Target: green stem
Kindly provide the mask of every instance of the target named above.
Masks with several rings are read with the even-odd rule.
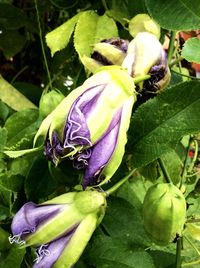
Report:
[[[182,185],[184,180],[185,180],[187,173],[187,164],[189,156],[189,152],[192,140],[194,139],[190,136],[190,138],[188,144],[186,155],[183,166],[183,169],[181,175],[181,180],[179,189],[180,188],[181,188]]]
[[[172,63],[169,64],[170,68],[172,67],[183,60],[183,57],[179,56],[181,57],[179,57],[176,59],[170,62]]]
[[[106,12],[107,9],[108,11],[108,7],[106,1],[107,0],[102,0],[102,4]]]
[[[185,77],[196,80],[200,80],[200,78],[194,76],[190,76],[176,71],[175,70],[171,70],[172,72],[184,77]]]
[[[28,68],[28,65],[25,66],[15,75],[11,81],[11,84],[13,84],[16,79]]]
[[[200,251],[198,249],[192,242],[188,237],[189,236],[184,236],[184,237],[190,245],[196,252],[200,257]]]
[[[129,174],[113,186],[109,189],[107,191],[106,189],[106,194],[107,196],[112,194],[113,193],[127,181],[133,174],[136,170],[137,169],[133,169]]]
[[[181,256],[182,244],[183,240],[182,242],[182,237],[180,237],[177,239],[176,250],[176,266],[174,267],[179,268],[181,267]]]
[[[38,25],[39,30],[39,34],[41,46],[43,56],[46,69],[49,82],[49,85],[52,91],[52,88],[53,90],[51,77],[48,65],[47,58],[45,52],[43,40],[41,26],[39,12],[38,7],[37,0],[34,0],[35,4],[36,13]]]
[[[176,36],[177,31],[176,33],[176,31],[172,31],[171,34],[169,46],[168,53],[167,59],[168,57],[168,62],[170,65],[174,52],[174,44]]]
[[[137,84],[141,82],[150,78],[152,76],[148,75],[143,75],[141,76],[140,76],[133,78],[135,84]]]
[[[190,164],[188,168],[187,173],[191,173],[193,169],[198,156],[198,143],[196,139],[193,139],[195,149],[193,159],[192,157],[192,162]],[[190,151],[190,148],[189,149]]]
[[[162,171],[165,178],[168,183],[173,183],[168,172],[162,159],[160,158],[158,158],[158,161]]]

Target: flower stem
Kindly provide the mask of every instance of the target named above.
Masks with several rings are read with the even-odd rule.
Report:
[[[108,196],[115,192],[118,188],[122,186],[133,174],[136,170],[137,169],[133,169],[129,174],[113,186],[109,189],[107,190],[106,191],[106,195]]]
[[[106,0],[102,0],[102,4],[105,10],[108,10],[108,6],[107,5]]]
[[[36,13],[38,26],[39,30],[39,34],[41,46],[43,56],[46,69],[49,82],[49,86],[52,91],[52,88],[53,90],[51,77],[47,61],[47,58],[45,52],[43,40],[42,33],[41,25],[40,20],[38,7],[37,0],[34,0],[35,4]]]
[[[152,76],[148,75],[142,75],[144,76],[140,76],[133,78],[135,84],[137,84],[141,82],[150,78]]]
[[[176,250],[176,266],[174,267],[179,268],[181,267],[181,254],[182,244],[183,240],[182,242],[182,237],[180,237],[177,239]]]
[[[174,52],[174,44],[176,36],[177,31],[176,33],[176,31],[172,31],[171,34],[169,46],[168,53],[167,59],[168,57],[168,62],[170,65]]]
[[[187,173],[187,164],[189,156],[189,152],[192,140],[193,140],[192,136],[191,135],[188,143],[188,145],[186,155],[183,166],[183,169],[181,175],[181,180],[179,189],[180,188],[181,188],[182,185],[186,177]]]
[[[162,159],[160,158],[158,158],[158,161],[162,171],[165,178],[168,183],[173,183],[168,172]]]

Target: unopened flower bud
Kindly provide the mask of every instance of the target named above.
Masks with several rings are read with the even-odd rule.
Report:
[[[149,188],[144,199],[143,206],[144,227],[155,243],[162,244],[166,244],[173,241],[177,236],[182,234],[183,229],[186,218],[186,202],[184,197],[181,191],[177,187],[170,183],[157,183]]]
[[[149,74],[151,78],[139,84],[140,92],[147,91],[151,92],[155,92],[159,90],[164,88],[169,82],[170,78],[170,72],[168,67],[166,54],[161,44],[158,40],[156,36],[150,33],[146,32],[142,32],[137,34],[135,38],[130,42],[128,49],[127,55],[122,65],[123,67],[127,68],[129,74],[133,77],[141,76]]]
[[[74,166],[79,169],[81,168],[85,169],[83,181],[83,186],[95,185],[109,180],[118,168],[122,160],[127,139],[126,134],[129,126],[132,108],[136,98],[135,86],[132,78],[127,73],[119,67],[110,66],[100,71],[85,81],[83,85],[72,91],[48,117],[43,121],[39,130],[35,137],[35,143],[40,135],[45,137],[45,156],[56,164],[68,156],[74,162]]]
[[[22,247],[31,246],[36,247],[36,259],[33,268],[55,268],[59,267],[71,268],[79,258],[100,221],[101,221],[105,213],[106,203],[105,195],[103,193],[95,191],[86,191],[84,192],[73,192],[62,195],[39,205],[31,202],[26,203],[17,213],[13,219],[11,227],[13,236],[9,236],[10,243],[17,243]]]

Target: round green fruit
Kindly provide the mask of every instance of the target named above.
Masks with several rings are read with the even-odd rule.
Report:
[[[43,117],[45,117],[53,111],[57,106],[64,98],[64,95],[60,92],[56,90],[53,90],[43,95],[40,100],[39,107],[40,115]]]
[[[143,206],[143,212],[144,226],[147,232],[155,243],[162,245],[166,244],[173,241],[177,235],[181,235],[184,225],[186,217],[186,202],[184,197],[181,191],[177,187],[170,183],[157,183],[149,188],[144,199]]]

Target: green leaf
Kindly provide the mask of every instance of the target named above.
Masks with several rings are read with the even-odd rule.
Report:
[[[183,166],[183,164],[175,150],[170,150],[170,151],[162,155],[162,157],[161,157],[172,180],[174,184],[178,184],[180,182],[181,178],[181,174]]]
[[[104,228],[109,235],[114,238],[119,238],[127,243],[131,243],[140,247],[145,247],[150,245],[150,241],[143,227],[143,224],[141,212],[141,204],[139,199],[135,196],[136,203],[135,207],[125,200],[121,198],[117,198],[111,197],[108,200],[108,207],[102,224]],[[132,191],[132,192],[134,196],[134,192]]]
[[[187,40],[184,44],[184,45],[181,56],[187,60],[187,61],[191,62],[200,63],[200,39],[195,37]]]
[[[26,251],[26,249],[22,249],[16,246],[12,246],[10,250],[9,249],[8,254],[0,263],[0,268],[13,268],[13,267],[17,268],[21,267],[21,264]]]
[[[125,27],[127,23],[127,19],[131,18],[130,17],[129,14],[127,10],[126,11],[124,10],[118,10],[110,9],[106,11],[106,15],[107,15],[112,18],[119,22],[123,27]]]
[[[16,175],[9,171],[2,174],[0,176],[0,185],[6,189],[6,190],[10,191],[19,192],[22,187],[24,180],[24,178],[20,175]]]
[[[40,157],[33,160],[32,166],[29,171],[26,178],[25,183],[25,192],[28,199],[37,202],[39,198],[44,198],[53,193],[56,188],[57,184],[57,181],[56,181],[50,176],[48,168],[48,163],[46,159]]]
[[[200,23],[200,9],[199,0],[179,0],[175,1],[161,0],[146,0],[146,5],[148,10],[150,14],[160,25],[162,27],[166,29],[182,31],[180,30],[192,30],[199,29]]]
[[[143,250],[134,250],[134,248],[130,246],[130,248],[123,244],[122,240],[101,235],[96,237],[91,246],[91,250],[87,254],[87,258],[89,259],[89,263],[94,265],[94,267],[99,268],[145,268],[155,268],[153,261],[149,254]]]
[[[0,94],[0,99],[13,109],[17,111],[28,108],[37,108],[33,103],[28,100],[25,96],[20,93],[0,75],[0,89],[1,87]]]
[[[18,8],[13,5],[8,4],[4,3],[0,3],[0,28],[9,29],[18,29],[26,25],[27,21],[27,18],[25,14],[22,10]]]
[[[26,155],[38,152],[42,150],[42,147],[35,147],[37,148],[27,149],[16,151],[4,151],[5,154],[11,158],[16,158]]]
[[[7,130],[4,128],[0,128],[0,151],[2,151],[6,143],[7,137]]]
[[[46,40],[47,44],[51,51],[51,52],[52,57],[55,53],[56,52],[61,50],[65,48],[69,42],[71,36],[74,30],[74,28],[79,18],[82,13],[79,13],[73,17],[63,24],[47,34],[46,36]]]
[[[2,30],[2,32],[0,35],[0,47],[2,50],[5,56],[8,58],[12,57],[22,50],[26,42],[26,36],[21,34],[18,30],[9,30],[5,29],[7,30]]]
[[[21,111],[13,114],[13,115],[9,117],[5,124],[5,127],[8,132],[7,139],[6,150],[16,150],[23,149],[30,145],[35,134],[37,129],[38,129],[40,122],[38,119],[39,114],[38,110],[34,109],[25,109]],[[15,154],[18,154],[13,152],[14,155],[12,157],[16,156]],[[16,155],[18,156],[16,157],[21,156],[20,155]],[[10,152],[11,156],[12,152]],[[9,154],[9,152],[6,153]]]
[[[200,241],[200,226],[196,224],[192,223],[186,223],[186,229],[187,233],[189,233],[192,237],[194,239]]]
[[[96,12],[92,11],[88,11],[86,12],[85,12],[80,16],[75,29],[74,38],[74,42],[75,48],[78,53],[80,58],[85,55],[86,56],[90,56],[94,44],[100,42],[101,40],[113,37],[117,37],[118,36],[118,32],[117,27],[113,19],[108,17],[107,15],[99,16],[98,16]]]
[[[133,116],[133,118],[129,133],[132,137],[128,145],[129,149],[131,149],[133,153],[133,162],[135,167],[141,167],[151,162],[159,157],[163,154],[167,153],[170,149],[174,149],[179,139],[184,136],[190,134],[200,132],[200,83],[196,80],[191,82],[181,83],[165,90],[152,100],[150,100],[139,107]]]

